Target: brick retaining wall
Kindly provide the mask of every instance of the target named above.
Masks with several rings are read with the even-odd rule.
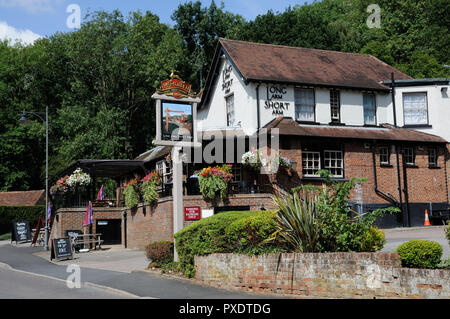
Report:
[[[221,288],[258,292],[292,295],[298,297],[335,298],[450,298],[450,270],[433,270],[401,268],[401,262],[398,253],[307,253],[303,254],[286,253],[282,254],[269,254],[257,256],[251,256],[239,254],[216,254],[195,257],[196,278],[199,282]]]

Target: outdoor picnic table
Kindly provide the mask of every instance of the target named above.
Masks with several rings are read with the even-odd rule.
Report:
[[[101,249],[101,244],[104,240],[101,240],[101,233],[96,233],[92,234],[83,234],[79,235],[76,237],[72,237],[72,245],[75,247],[79,245],[83,244],[86,249],[86,245],[89,245],[94,244],[94,249],[97,249],[97,244],[100,249]]]

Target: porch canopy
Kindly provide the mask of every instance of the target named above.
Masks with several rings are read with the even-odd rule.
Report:
[[[59,176],[63,176],[72,174],[77,168],[81,168],[85,172],[89,173],[93,177],[100,177],[117,178],[125,176],[135,171],[140,171],[144,173],[146,172],[144,165],[144,161],[138,160],[97,160],[81,159],[72,163],[66,168],[60,172]]]

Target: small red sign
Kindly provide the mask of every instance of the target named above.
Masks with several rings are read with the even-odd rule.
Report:
[[[201,208],[198,206],[192,206],[190,207],[184,207],[184,216],[186,221],[195,220],[200,220],[201,218]]]

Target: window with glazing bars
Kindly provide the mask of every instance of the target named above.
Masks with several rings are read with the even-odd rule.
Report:
[[[390,159],[389,148],[387,147],[380,147],[380,164],[389,165],[390,163]]]
[[[340,92],[336,90],[330,90],[330,97],[331,117],[331,121],[334,123],[340,123]]]
[[[376,125],[376,112],[375,99],[375,95],[366,93],[367,94],[363,94],[363,98],[364,118],[364,124],[372,125]]]
[[[406,164],[409,165],[415,165],[415,159],[414,152],[414,148],[410,147],[407,147],[403,148],[403,156]]]
[[[318,176],[314,174],[321,169],[320,158],[320,152],[302,151],[302,171],[304,176],[312,176],[316,177]]]
[[[324,169],[328,170],[334,177],[343,177],[343,164],[342,151],[337,151],[325,150],[324,153]]]
[[[315,122],[315,111],[314,90],[312,89],[295,88],[294,92],[295,104],[295,114],[296,120],[301,121],[308,121]]]
[[[428,151],[428,156],[429,166],[433,166],[433,167],[437,166],[437,152],[436,148],[429,148]]]
[[[231,126],[234,125],[235,120],[234,105],[234,95],[229,95],[231,96],[226,97],[226,103],[227,121],[227,126]]]
[[[403,93],[403,103],[404,125],[413,125],[428,124],[427,93]]]

